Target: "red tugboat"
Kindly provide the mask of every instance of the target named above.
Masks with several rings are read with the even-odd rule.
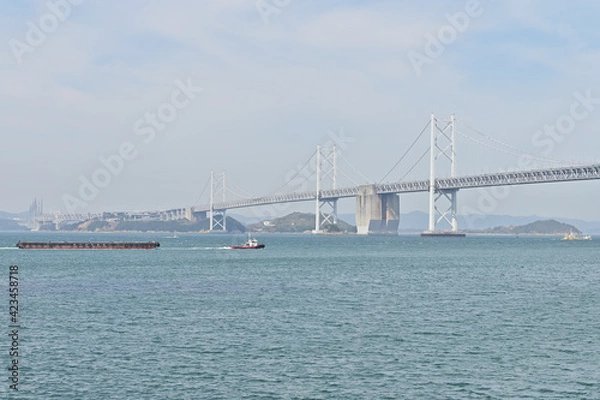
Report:
[[[245,244],[241,245],[233,245],[232,244],[231,249],[261,249],[265,248],[265,244],[259,244],[257,240],[252,238],[248,238],[247,242]]]
[[[155,249],[161,245],[157,241],[147,242],[24,242],[20,241],[15,245],[20,249],[45,249],[68,250],[104,250],[115,249],[122,250],[151,249]]]

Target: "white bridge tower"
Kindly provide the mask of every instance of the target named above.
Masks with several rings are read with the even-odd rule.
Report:
[[[451,179],[456,176],[456,144],[455,115],[451,116],[450,121],[438,120],[432,113],[430,124],[430,167],[429,190],[429,219],[428,230],[422,233],[422,236],[464,236],[464,234],[458,231],[457,220],[457,195],[458,189],[448,189],[444,190],[436,188],[436,166],[449,166]],[[446,229],[438,229],[439,224],[446,225]]]
[[[220,174],[216,174],[211,170],[210,185],[210,199],[208,215],[209,219],[209,231],[211,232],[217,230],[226,232],[226,209],[219,210],[214,208],[216,198],[221,197],[222,202],[225,202],[226,182],[226,175],[224,171]]]
[[[331,199],[323,200],[321,197],[321,191],[326,186],[330,186],[325,189],[337,189],[337,184],[336,179],[337,175],[336,156],[336,145],[331,148],[323,148],[317,145],[316,158],[316,187],[315,210],[315,228],[313,233],[320,233],[322,227],[337,224],[337,199]]]

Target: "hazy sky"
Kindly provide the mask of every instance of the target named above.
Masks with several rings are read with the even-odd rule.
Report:
[[[318,144],[325,145],[342,135],[343,156],[372,181],[380,181],[426,124],[431,112],[447,119],[452,113],[479,131],[531,153],[543,153],[552,158],[593,162],[600,160],[600,31],[596,28],[600,5],[592,1],[479,1],[386,1],[214,0],[48,1],[5,2],[0,11],[0,61],[2,145],[0,210],[24,211],[34,197],[43,198],[47,210],[67,210],[65,199],[78,211],[157,209],[193,205],[212,171],[227,171],[230,188],[262,196],[277,189],[304,163]],[[523,186],[500,194],[476,189],[459,193],[461,211],[600,219],[595,199],[600,197],[600,182]],[[458,171],[463,174],[520,168],[519,158],[477,147],[459,136]],[[403,212],[427,208],[425,195],[402,196]],[[97,191],[80,194],[82,179],[101,183]],[[399,179],[413,163],[407,163],[389,176],[387,180]],[[341,203],[341,211],[354,211],[353,200]],[[414,174],[415,178],[428,175],[426,162]],[[354,180],[358,176],[340,162]]]

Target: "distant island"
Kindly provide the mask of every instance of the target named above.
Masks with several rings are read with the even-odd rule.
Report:
[[[168,221],[143,220],[139,221],[108,221],[96,219],[92,219],[80,223],[76,223],[62,226],[60,231],[87,232],[169,232],[176,233],[205,232],[209,230],[209,219],[194,222],[186,220]],[[246,232],[246,227],[238,221],[228,216],[226,223],[228,233],[242,233]],[[52,231],[56,230],[53,224],[47,224],[40,227],[40,230],[47,231]]]
[[[249,230],[254,232],[273,233],[309,233],[313,231],[315,226],[315,214],[295,212],[286,216],[269,220],[265,220],[248,226]],[[325,224],[322,228],[322,233],[356,233],[356,227],[338,219],[336,224]]]
[[[569,233],[583,234],[576,226],[582,226],[586,233],[600,232],[600,222],[592,222],[580,220],[566,220],[570,223],[562,223],[553,219],[531,218],[535,216],[522,217],[498,216],[493,215],[485,217],[479,216],[473,221],[464,216],[460,217],[459,226],[472,226],[464,231],[470,233],[506,235],[565,235]],[[209,219],[167,221],[146,219],[140,220],[126,220],[115,218],[96,219],[60,225],[59,231],[86,232],[161,232],[196,233],[209,231]],[[227,217],[227,232],[232,233],[243,233],[248,231],[270,233],[311,233],[314,229],[315,214],[295,212],[282,217],[259,221],[239,215]],[[28,222],[29,212],[13,213],[0,211],[0,231],[29,231]],[[422,231],[427,224],[428,214],[418,211],[401,215],[400,230],[407,233],[417,233]],[[350,222],[355,219],[353,214],[342,214],[335,224],[325,224],[322,228],[323,233],[353,233],[357,230]],[[38,228],[43,231],[57,231],[55,223],[45,223]],[[484,221],[488,223],[480,229],[471,225]]]
[[[147,220],[131,221],[123,221],[93,219],[61,226],[60,231],[85,232],[170,232],[174,233],[209,232],[209,220],[205,219],[193,222],[188,220],[168,221]],[[248,231],[268,233],[310,233],[314,228],[315,214],[295,212],[286,216],[252,224],[247,227],[237,220],[231,217],[227,217],[227,233],[243,233]],[[322,233],[352,233],[356,231],[355,227],[339,219],[336,224],[327,224],[322,227]],[[44,231],[55,231],[56,227],[52,224],[45,224],[39,228]]]
[[[486,229],[469,231],[475,233],[498,234],[505,234],[516,235],[520,234],[527,235],[564,235],[572,232],[576,234],[581,234],[582,232],[574,226],[569,224],[559,222],[551,219],[552,220],[539,220],[525,225],[515,226],[502,226]]]
[[[158,232],[181,233],[195,233],[208,232],[210,227],[208,218],[196,221],[182,220],[171,221],[151,220],[90,219],[85,221],[61,225],[59,229],[52,223],[46,223],[39,226],[39,231],[86,232]],[[310,233],[314,230],[315,214],[295,212],[283,217],[262,221],[246,226],[232,217],[227,217],[226,227],[228,233],[244,233],[248,231],[267,233]],[[339,219],[335,224],[326,224],[321,228],[321,232],[332,234],[355,233],[357,228]],[[28,229],[14,221],[5,220],[8,228],[26,230]]]
[[[28,231],[29,229],[17,220],[11,219],[0,219],[0,231]]]

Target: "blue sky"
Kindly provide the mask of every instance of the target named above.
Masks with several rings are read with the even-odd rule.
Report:
[[[327,143],[329,131],[341,129],[352,138],[343,155],[372,181],[379,180],[403,153],[434,112],[446,119],[451,113],[483,132],[532,153],[544,150],[532,140],[538,130],[568,113],[577,92],[600,96],[600,34],[596,26],[600,5],[593,1],[533,1],[521,0],[476,2],[482,14],[469,19],[468,27],[444,47],[444,51],[417,75],[408,58],[410,51],[424,54],[428,35],[435,36],[449,24],[447,16],[466,12],[469,1],[290,1],[264,23],[254,0],[98,1],[84,0],[70,6],[70,14],[18,63],[10,43],[27,43],[28,22],[37,25],[52,12],[48,4],[58,1],[11,2],[0,10],[0,35],[5,45],[0,47],[2,148],[0,210],[23,211],[34,197],[44,198],[48,210],[65,211],[64,194],[77,196],[81,176],[90,178],[102,165],[98,159],[116,153],[123,142],[133,142],[138,153],[81,211],[156,209],[188,205],[197,199],[211,170],[226,170],[231,183],[259,196],[277,189],[318,144]],[[600,194],[598,182],[516,188],[494,207],[493,213],[528,214],[600,219],[600,213],[590,199]],[[169,100],[177,81],[190,81],[204,89],[148,145],[133,130],[134,123]],[[563,140],[554,142],[549,157],[598,162],[600,104],[573,127]],[[478,150],[471,142],[458,143],[459,173],[475,173],[518,168],[515,157]],[[403,196],[403,212],[427,208],[424,196]],[[461,206],[477,210],[481,191],[466,191],[459,196]],[[415,179],[427,174],[426,163],[415,171]],[[410,165],[402,165],[391,177],[399,178]],[[352,201],[341,204],[342,211],[354,211]]]

